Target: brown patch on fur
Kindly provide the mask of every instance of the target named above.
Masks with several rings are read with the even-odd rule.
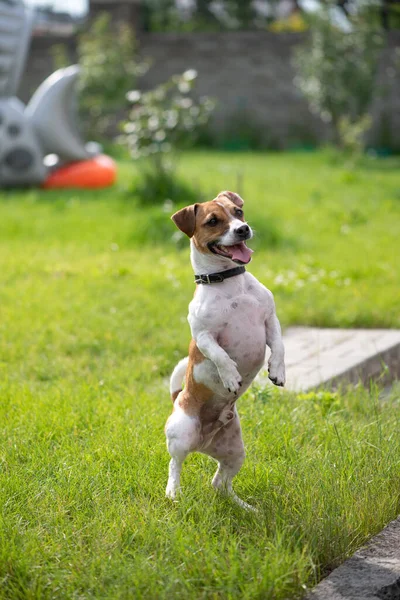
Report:
[[[177,390],[179,391],[174,391],[171,395],[171,399],[173,403],[174,403],[176,399],[179,395],[181,392],[181,390]]]
[[[193,236],[193,242],[198,251],[202,253],[211,253],[207,245],[221,238],[227,231],[229,227],[229,217],[227,211],[215,201],[202,204],[199,209],[196,220],[196,225]],[[208,223],[212,218],[217,218],[217,224],[213,226],[208,225]]]
[[[195,229],[196,219],[197,210],[199,205],[195,204],[184,208],[178,211],[170,217],[179,229],[185,233],[188,237],[192,237]]]
[[[198,251],[204,253],[210,253],[209,244],[219,240],[228,230],[230,220],[236,218],[243,220],[243,216],[236,216],[237,206],[223,195],[214,200],[199,205],[197,210],[196,221],[193,237],[193,241]],[[213,217],[217,219],[216,225],[212,226],[208,224]]]
[[[205,360],[205,358],[198,348],[196,342],[192,338],[189,348],[189,361],[186,373],[185,386],[179,400],[179,406],[189,415],[199,415],[202,406],[213,396],[213,392],[205,385],[195,380],[193,371],[196,364],[199,364]]]

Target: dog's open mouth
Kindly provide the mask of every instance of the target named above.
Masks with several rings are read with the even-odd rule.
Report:
[[[246,246],[245,242],[241,242],[237,244],[229,246],[225,246],[221,245],[216,242],[214,242],[208,245],[209,250],[215,254],[228,258],[237,263],[242,264],[246,264],[250,262],[251,258],[252,250]]]

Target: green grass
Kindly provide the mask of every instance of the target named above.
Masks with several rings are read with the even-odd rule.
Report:
[[[183,472],[184,495],[177,505],[164,499],[168,460],[162,428],[171,408],[165,381],[176,361],[186,353],[189,336],[186,315],[193,288],[186,242],[175,235],[168,206],[139,207],[129,185],[137,172],[131,164],[122,164],[120,182],[114,189],[97,192],[0,192],[0,507],[0,597],[8,600],[36,598],[157,599],[161,598],[235,599],[296,598],[399,512],[399,387],[382,401],[376,388],[294,395],[253,388],[239,403],[248,457],[234,484],[238,494],[259,508],[259,516],[247,514],[209,489],[214,463],[198,454],[188,459]],[[242,189],[248,219],[258,232],[251,271],[274,291],[282,324],[298,323],[332,326],[399,327],[398,233],[400,210],[399,162],[367,162],[353,171],[344,168],[323,154],[299,155],[194,153],[181,160],[181,173],[209,199],[222,189]]]

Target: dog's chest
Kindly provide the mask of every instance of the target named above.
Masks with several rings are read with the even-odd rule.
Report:
[[[257,325],[265,320],[266,314],[266,309],[265,304],[255,295],[245,289],[234,290],[230,293],[226,292],[224,293],[208,288],[202,288],[190,305],[189,312],[189,320],[205,325],[207,329],[217,332],[227,327],[231,327],[243,329],[246,325],[250,324]]]
[[[238,289],[232,288],[223,293],[209,288],[200,291],[203,293],[196,296],[190,307],[189,320],[191,324],[196,323],[200,329],[205,328],[213,333],[218,343],[228,354],[232,359],[241,364],[251,367],[263,362],[266,342],[265,325],[267,313],[266,304],[259,290],[254,293],[243,286]]]
[[[222,300],[215,310],[214,323],[218,341],[223,347],[228,344],[230,345],[234,342],[247,340],[250,332],[254,333],[257,329],[264,331],[265,313],[265,308],[254,296],[247,294],[243,294],[228,300]]]

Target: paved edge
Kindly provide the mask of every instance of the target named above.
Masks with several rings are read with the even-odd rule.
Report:
[[[352,384],[355,384],[361,381],[365,384],[379,379],[382,385],[386,385],[400,378],[400,342],[382,352],[379,352],[375,355],[355,365],[341,374],[327,381],[325,385],[330,385],[334,387],[344,382]]]
[[[322,387],[335,388],[342,384],[353,384],[362,383],[367,385],[372,381],[378,380],[383,387],[400,378],[400,330],[350,330],[298,327],[290,327],[284,335],[287,351],[287,383],[285,389],[296,392],[304,392]],[[268,374],[266,366],[258,375],[258,380],[262,385],[268,382]]]
[[[400,577],[400,516],[384,528],[380,533],[375,536],[363,547],[330,574],[327,578],[323,580],[310,592],[305,596],[305,600],[377,600],[378,598],[390,600],[397,600],[400,596],[400,585],[398,581]]]

